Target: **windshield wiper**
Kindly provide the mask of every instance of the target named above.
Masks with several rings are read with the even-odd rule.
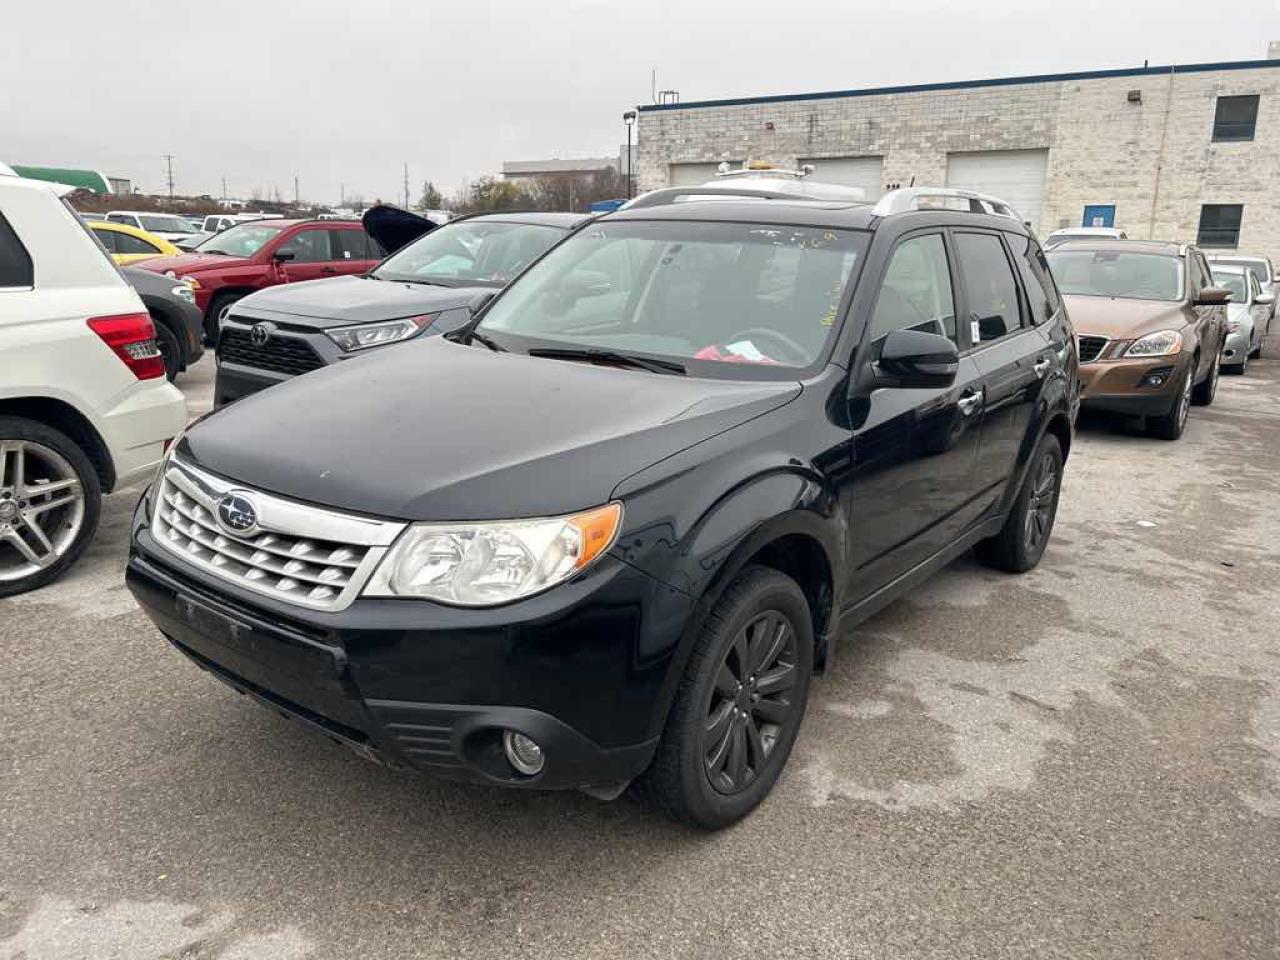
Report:
[[[506,350],[498,344],[491,338],[473,329],[468,331],[465,335],[469,341],[473,340],[478,341],[494,352],[506,352]]]
[[[534,348],[527,351],[530,356],[558,359],[595,361],[609,363],[664,374],[685,375],[686,369],[684,365],[677,362],[644,357],[605,349],[589,348]]]

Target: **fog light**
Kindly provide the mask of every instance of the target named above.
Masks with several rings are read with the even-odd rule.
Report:
[[[532,739],[518,732],[508,730],[503,733],[503,745],[507,759],[518,772],[527,776],[534,776],[540,773],[544,766],[545,760],[542,748]]]

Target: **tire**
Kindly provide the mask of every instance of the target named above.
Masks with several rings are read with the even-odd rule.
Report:
[[[794,580],[773,569],[750,565],[727,587],[714,606],[693,649],[653,761],[637,786],[674,819],[709,831],[727,826],[749,814],[771,790],[788,758],[804,714],[813,667],[814,641],[810,610],[803,592]]]
[[[0,598],[39,588],[57,578],[77,560],[95,534],[100,517],[102,492],[97,472],[81,448],[61,432],[35,421],[20,417],[0,416]],[[75,481],[50,493],[39,492],[42,485]],[[18,476],[25,475],[26,487],[17,486]],[[16,464],[20,457],[24,465],[20,472]]]
[[[212,299],[203,319],[206,345],[212,347],[216,347],[219,329],[219,321],[222,311],[247,295],[246,293],[224,292],[216,294]]]
[[[1192,396],[1192,403],[1199,406],[1210,406],[1214,401],[1219,383],[1221,368],[1221,347],[1218,355],[1208,374],[1202,382],[1193,387]]]
[[[167,379],[172,383],[185,364],[181,342],[168,325],[153,314],[152,317],[156,332],[156,342],[164,361]]]
[[[1240,364],[1224,365],[1223,370],[1232,375],[1242,376],[1246,374],[1250,355],[1246,353]]]
[[[1150,436],[1167,441],[1176,441],[1182,436],[1187,421],[1193,390],[1194,371],[1197,363],[1193,360],[1188,369],[1172,406],[1168,413],[1160,416],[1147,417],[1147,431]]]
[[[1000,532],[994,536],[979,542],[975,547],[975,555],[981,564],[1011,573],[1022,573],[1030,570],[1038,564],[1051,536],[1059,500],[1064,461],[1061,445],[1056,436],[1046,433],[1042,438],[1030,462],[1021,487]]]

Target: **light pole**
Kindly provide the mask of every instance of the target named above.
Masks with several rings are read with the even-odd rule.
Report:
[[[627,198],[632,199],[634,192],[633,164],[632,155],[632,133],[637,117],[637,113],[634,109],[623,113],[623,118],[627,131]]]

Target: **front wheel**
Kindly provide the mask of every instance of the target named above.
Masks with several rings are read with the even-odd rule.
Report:
[[[1064,461],[1061,445],[1056,436],[1046,433],[1036,448],[1020,490],[1000,532],[976,545],[975,554],[982,564],[1013,573],[1023,573],[1035,567],[1043,555],[1054,525],[1060,492]]]
[[[1168,413],[1160,416],[1149,417],[1147,421],[1147,431],[1153,437],[1169,441],[1177,441],[1183,433],[1188,419],[1192,396],[1194,375],[1197,363],[1194,359],[1189,365],[1180,388]]]
[[[805,710],[813,666],[814,636],[808,603],[797,582],[774,569],[752,566],[743,570],[717,601],[693,650],[654,759],[640,786],[673,818],[704,829],[720,829],[746,816],[770,792],[789,756]]]
[[[39,588],[57,577],[78,559],[96,531],[101,507],[101,490],[98,475],[83,451],[63,433],[27,418],[0,416],[0,598]]]
[[[205,342],[209,347],[216,347],[218,339],[222,314],[233,304],[246,295],[242,293],[222,292],[215,295],[210,302],[209,307],[204,316]]]
[[[170,382],[174,381],[182,366],[182,349],[180,341],[171,329],[161,321],[153,316],[153,323],[156,333],[156,343],[163,360],[167,378]]]

